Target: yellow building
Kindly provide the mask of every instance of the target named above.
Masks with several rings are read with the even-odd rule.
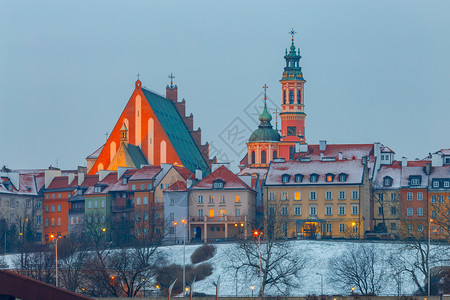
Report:
[[[288,161],[276,160],[270,164],[263,190],[264,198],[265,214],[267,218],[276,217],[281,228],[284,236],[290,238],[362,238],[365,231],[370,230],[370,190],[367,160],[364,156],[363,160],[344,160],[326,159],[315,161]],[[268,232],[271,228],[263,229]]]
[[[428,195],[428,206],[431,223],[430,233],[432,239],[445,240],[450,240],[450,165],[445,165],[447,166],[432,167],[430,177],[430,181]]]

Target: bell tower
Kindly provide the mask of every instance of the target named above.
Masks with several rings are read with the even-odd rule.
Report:
[[[280,113],[281,123],[281,142],[295,142],[305,143],[305,119],[306,115],[304,112],[304,86],[305,82],[299,62],[301,58],[300,49],[296,50],[294,43],[294,36],[296,32],[293,29],[289,32],[292,37],[292,42],[289,51],[286,49],[285,55],[286,65],[282,77],[280,81],[282,86],[282,101],[281,105],[282,109]]]

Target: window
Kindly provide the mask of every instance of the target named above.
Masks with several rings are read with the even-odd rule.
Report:
[[[310,216],[316,216],[317,214],[317,206],[315,205],[310,205]]]
[[[209,217],[212,218],[214,217],[214,209],[209,209]]]
[[[95,194],[96,193],[100,193],[101,191],[101,187],[99,186],[95,186],[94,189]]]
[[[235,215],[236,217],[240,217],[240,209],[235,209]]]
[[[297,90],[297,104],[301,104],[301,90]]]
[[[220,197],[220,203],[225,203],[225,197],[226,196],[222,195]]]
[[[61,198],[61,193],[58,193],[58,198]]]
[[[419,216],[423,216],[423,208],[422,207],[418,207],[417,210],[417,215]]]
[[[395,193],[391,193],[390,195],[391,201],[396,201],[396,194]]]
[[[288,200],[288,192],[281,192],[281,200]]]
[[[433,186],[434,188],[438,188],[439,186],[439,181],[433,181]]]
[[[446,188],[450,187],[450,181],[444,181],[444,187]]]
[[[49,220],[47,217],[45,221],[45,226],[48,227],[49,225]]]
[[[224,217],[225,215],[225,209],[220,209],[220,217]]]
[[[51,224],[52,222],[51,226],[55,226],[55,218],[52,218],[52,221]]]
[[[407,199],[408,201],[412,201],[413,199],[413,193],[412,192],[408,192],[407,195]]]
[[[55,205],[52,205],[52,212],[55,212]]]
[[[339,214],[340,215],[344,215],[346,214],[345,209],[345,205],[339,205],[339,212],[338,210]]]
[[[164,184],[160,184],[160,189],[164,189]]]
[[[386,187],[388,187],[392,185],[392,178],[388,176],[387,176],[385,177],[384,177],[383,181],[383,185]]]
[[[98,202],[96,199],[94,202],[94,208],[98,208]]]
[[[297,183],[301,183],[303,179],[303,175],[299,174],[296,174],[295,177],[295,182]]]
[[[146,205],[148,204],[148,197],[144,197],[143,200],[143,204]]]
[[[275,200],[275,192],[269,192],[268,195],[268,200],[272,200],[271,201]]]
[[[301,215],[301,205],[295,205],[294,208],[294,215],[299,216]]]
[[[353,215],[358,215],[359,212],[358,205],[354,204],[351,206],[352,214]]]
[[[69,191],[68,193],[68,197],[70,198],[71,197],[71,193]]]
[[[61,212],[61,204],[58,204],[57,209],[58,212]]]
[[[286,216],[288,215],[288,207],[287,205],[283,205],[281,208],[281,215]]]
[[[141,184],[140,187],[141,190],[145,190],[145,184]]]
[[[27,198],[26,203],[27,208],[31,208],[31,199],[28,199]]]
[[[384,199],[384,194],[383,193],[379,193],[378,195],[378,199],[379,201],[383,201]]]
[[[200,195],[198,197],[198,203],[203,203],[203,197],[204,196]]]
[[[412,225],[407,225],[407,229],[408,231],[412,231],[413,227]]]
[[[89,209],[92,208],[92,203],[90,199],[88,202],[88,207]]]
[[[47,204],[45,207],[45,212],[49,212],[49,207]]]
[[[423,225],[418,225],[418,231],[421,232],[423,231]]]
[[[444,203],[444,196],[443,195],[439,195],[438,197],[439,199],[439,203]]]
[[[397,223],[393,222],[390,224],[391,230],[396,230],[396,224]]]
[[[326,191],[326,200],[332,200],[332,191]]]
[[[295,192],[294,195],[294,200],[298,200],[297,201],[301,200],[301,192]]]
[[[423,199],[423,193],[422,192],[418,192],[417,195],[417,199],[418,201],[422,201]]]
[[[282,182],[284,183],[288,183],[290,178],[290,176],[286,174],[284,175],[282,175]]]
[[[326,177],[326,182],[332,182],[334,178],[334,175],[332,174],[327,174]]]
[[[267,163],[267,156],[266,151],[262,150],[264,151],[261,151],[261,163]]]
[[[383,207],[378,207],[378,215],[383,215]]]
[[[105,206],[105,201],[103,198],[101,201],[101,207],[104,208]]]
[[[170,198],[170,203],[169,204],[170,206],[174,206],[174,198]]]
[[[316,200],[316,197],[317,195],[315,191],[310,191],[310,200]]]
[[[327,223],[326,226],[326,233],[331,233],[332,231],[332,224]]]
[[[359,199],[359,191],[357,190],[353,190],[352,193],[352,199],[355,200]]]
[[[215,196],[211,195],[209,197],[208,203],[214,203],[214,197]]]
[[[437,212],[434,210],[432,210],[431,215],[432,218],[435,219],[436,219],[437,216]]]
[[[203,209],[198,209],[198,215],[199,217],[203,217]]]
[[[235,197],[235,201],[236,203],[240,203],[241,202],[240,195],[236,195]]]
[[[136,190],[136,185],[134,183],[132,186],[132,190]]]
[[[396,215],[396,207],[395,206],[391,206],[391,215]]]
[[[275,206],[273,205],[269,205],[269,215],[273,216],[274,214],[275,216]]]
[[[310,177],[310,182],[317,182],[318,180],[319,175],[317,174],[311,174]]]
[[[420,185],[421,183],[421,177],[419,178],[411,178],[410,176],[410,185],[415,186]]]
[[[253,165],[255,162],[255,153],[253,150],[251,154],[251,159]]]
[[[223,181],[217,181],[213,182],[213,188],[216,189],[222,189],[224,184],[223,185]]]
[[[61,226],[61,218],[58,218],[57,221],[57,225],[60,226]]]
[[[52,194],[52,198],[55,198],[55,194]]]
[[[339,175],[339,182],[345,182],[347,178],[347,174],[343,173],[342,173],[340,174]]]
[[[283,104],[286,104],[286,91],[283,91]]]
[[[339,191],[339,200],[345,200],[346,198],[345,191]]]
[[[339,225],[339,232],[342,232],[340,233],[345,232],[345,224],[341,223]]]
[[[171,212],[169,215],[169,220],[174,220],[174,212]]]
[[[412,207],[408,207],[407,210],[407,216],[413,216],[413,208]]]
[[[431,200],[432,203],[436,203],[437,197],[436,195],[432,195]]]
[[[325,208],[325,215],[332,215],[332,205],[326,205]]]
[[[166,189],[169,188],[169,183],[166,183],[165,186]]]
[[[40,225],[42,220],[42,216],[36,216],[36,224],[39,225]]]
[[[150,182],[147,186],[147,189],[151,190],[152,189],[152,185]]]
[[[294,92],[295,91],[291,90],[289,92],[289,104],[294,104]]]
[[[46,194],[46,199],[49,199],[49,194]]]

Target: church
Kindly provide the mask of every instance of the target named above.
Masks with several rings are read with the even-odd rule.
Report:
[[[215,160],[209,160],[209,143],[201,144],[201,129],[193,130],[193,115],[185,116],[185,100],[178,101],[178,87],[172,83],[174,76],[170,75],[171,83],[166,88],[166,96],[164,97],[144,87],[139,79],[135,83],[135,89],[115,125],[105,144],[86,158],[88,173],[95,174],[102,170],[117,171],[118,167],[135,168],[140,168],[145,165],[160,165],[165,163],[187,167],[192,173],[199,169],[206,175],[210,173],[211,165]]]

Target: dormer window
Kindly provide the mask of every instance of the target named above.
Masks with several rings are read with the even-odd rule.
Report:
[[[383,179],[383,186],[388,187],[392,186],[393,179],[391,177],[387,176],[386,175]]]
[[[103,191],[106,186],[102,184],[97,184],[99,185],[94,185],[94,193],[99,193]]]
[[[303,179],[303,175],[301,174],[296,174],[295,177],[295,182],[297,183],[301,183]]]
[[[339,176],[339,182],[345,182],[347,180],[348,174],[342,173],[340,173]]]
[[[128,183],[128,177],[125,177],[125,175],[122,179],[122,184],[125,185]]]
[[[421,185],[421,176],[417,176],[417,175],[415,176],[411,175],[413,176],[409,176],[409,185],[412,186],[417,186]]]
[[[314,173],[310,175],[310,182],[318,182],[319,175]]]
[[[223,189],[224,185],[224,181],[220,180],[217,180],[213,182],[213,188],[216,189]]]
[[[329,174],[326,174],[326,182],[333,182],[334,178],[335,175],[331,173],[327,173]]]
[[[450,187],[450,181],[444,181],[444,187],[446,188]]]
[[[290,175],[286,174],[283,174],[282,177],[282,182],[284,183],[288,183],[290,179]]]
[[[439,188],[439,181],[435,180],[434,182],[433,180],[433,187],[435,188]]]
[[[80,188],[77,192],[78,195],[83,195],[83,190],[81,189]]]

